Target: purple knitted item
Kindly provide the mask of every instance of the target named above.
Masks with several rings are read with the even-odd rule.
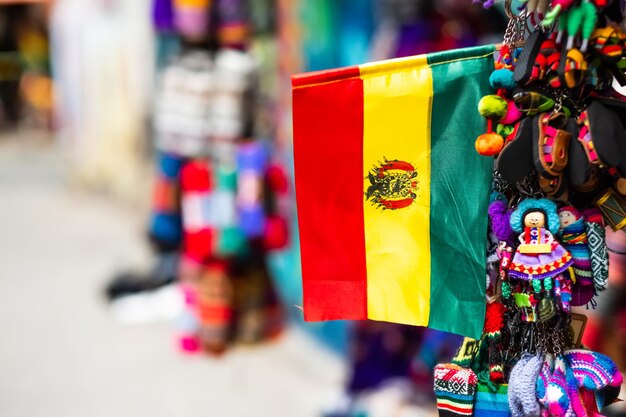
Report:
[[[491,227],[494,234],[500,241],[507,241],[511,239],[512,231],[510,224],[510,216],[511,212],[508,208],[507,204],[502,201],[496,200],[489,205],[488,211],[491,222]]]
[[[174,10],[174,19],[175,27],[182,36],[192,38],[200,38],[205,36],[209,29],[209,16],[207,8],[187,6],[177,6]]]
[[[572,298],[571,305],[576,306],[581,306],[585,305],[591,301],[596,294],[595,288],[592,283],[591,285],[578,285],[578,283],[572,287]]]
[[[473,3],[482,3],[483,7],[486,9],[487,9],[493,6],[495,2],[495,0],[473,0]]]
[[[173,28],[173,11],[172,0],[154,0],[152,12],[154,25],[157,30],[162,31],[171,31]]]

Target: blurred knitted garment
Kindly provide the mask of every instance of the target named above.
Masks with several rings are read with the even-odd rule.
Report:
[[[207,161],[199,160],[194,160],[186,163],[182,169],[181,174],[182,204],[184,236],[184,256],[198,262],[203,262],[209,260],[214,252],[215,231],[208,218],[207,211],[210,201],[210,196],[213,190],[214,182],[211,166]]]
[[[173,30],[174,26],[174,20],[172,0],[153,0],[153,8],[152,10],[154,26],[159,31],[169,31]]]
[[[220,45],[227,48],[244,49],[248,43],[250,30],[248,20],[246,4],[246,0],[216,0],[216,5],[217,35]]]
[[[173,0],[174,10],[174,23],[178,33],[184,38],[194,41],[202,40],[209,34],[210,12],[212,0]]]
[[[151,240],[160,252],[177,250],[180,246],[182,239],[182,229],[180,207],[180,197],[179,176],[183,161],[181,158],[163,153],[159,153],[157,157],[157,170],[153,193],[152,211],[150,222],[149,233]]]
[[[209,116],[212,111],[214,88],[213,65],[211,57],[206,51],[192,50],[183,53],[174,59],[164,68],[158,84],[154,118],[155,144],[158,150],[173,155],[196,158],[208,156],[210,148],[210,139],[213,133],[213,121]]]

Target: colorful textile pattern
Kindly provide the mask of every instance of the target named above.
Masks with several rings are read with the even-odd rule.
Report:
[[[452,109],[473,107],[488,89],[488,76],[493,66],[493,46],[488,46],[392,60],[333,70],[293,76],[295,177],[301,242],[305,319],[309,321],[341,319],[369,319],[429,327],[480,339],[484,318],[485,268],[484,261],[491,168],[489,161],[476,155],[468,138],[477,135],[483,127],[481,120],[468,120],[463,113]]]
[[[601,217],[598,216],[593,218],[589,218],[586,223],[587,231],[587,236],[591,259],[591,265],[593,273],[594,284],[596,291],[602,291],[606,289],[608,284],[609,266],[609,258],[606,243],[606,234],[604,226],[602,223]],[[592,221],[596,219],[600,221]]]
[[[542,279],[555,276],[565,271],[573,262],[570,254],[560,245],[556,242],[553,242],[553,249],[551,253],[547,254],[532,254],[530,255],[521,253],[518,249],[511,263],[509,271],[509,275],[514,278],[527,280],[534,279]]]
[[[575,377],[580,387],[591,390],[599,390],[609,386],[618,386],[623,382],[623,378],[616,365],[612,359],[603,354],[586,350],[579,349],[566,351],[565,358],[572,370]]]
[[[438,364],[434,370],[434,382],[435,392],[437,399],[437,406],[440,417],[457,416],[472,416],[473,412],[477,381],[476,376],[472,370],[464,368],[451,364]]]
[[[577,279],[577,285],[582,282],[592,284],[592,278],[591,256],[589,248],[586,224],[582,217],[575,222],[562,230],[562,236],[561,241],[566,250],[572,255],[573,264],[572,266]]]
[[[477,388],[476,398],[474,406],[474,417],[506,417],[510,416],[508,397],[508,387],[506,384],[500,385],[496,385],[496,390],[492,391],[487,385],[478,381]]]

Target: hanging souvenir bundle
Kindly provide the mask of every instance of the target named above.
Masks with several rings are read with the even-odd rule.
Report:
[[[626,112],[626,80],[623,55],[625,37],[621,30],[623,18],[618,1],[586,0],[528,0],[516,15],[509,0],[504,4],[510,21],[490,79],[493,94],[483,96],[477,109],[487,122],[487,129],[475,142],[476,151],[486,157],[494,157],[493,187],[488,212],[490,223],[487,262],[487,308],[483,334],[480,340],[466,339],[451,364],[439,364],[435,370],[435,390],[440,415],[509,416],[599,416],[602,409],[616,401],[623,378],[612,358],[586,349],[580,344],[586,316],[572,312],[572,307],[595,308],[597,295],[608,287],[608,254],[605,238],[605,224],[618,231],[626,225]],[[482,3],[490,8],[493,1]]]
[[[247,50],[248,26],[246,3],[236,0],[194,2],[178,0],[173,2],[174,25],[183,37],[186,48],[164,68],[160,81],[155,112],[155,143],[160,155],[160,174],[155,193],[155,213],[153,217],[152,235],[161,241],[174,242],[181,251],[178,276],[187,308],[178,323],[180,348],[188,353],[200,350],[221,354],[232,342],[254,343],[276,335],[281,329],[281,314],[271,283],[266,263],[266,252],[284,247],[288,240],[287,223],[277,204],[287,191],[285,170],[271,158],[271,145],[254,137],[254,117],[258,70],[256,61]],[[219,45],[215,50],[208,48],[209,36]]]

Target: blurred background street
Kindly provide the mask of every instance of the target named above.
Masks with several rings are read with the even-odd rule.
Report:
[[[270,344],[254,348],[239,347],[223,358],[181,357],[176,353],[170,323],[166,321],[138,326],[124,326],[114,321],[102,294],[113,265],[146,264],[148,255],[142,237],[142,218],[135,210],[98,196],[79,193],[67,186],[68,175],[66,162],[51,138],[40,132],[26,130],[0,139],[0,214],[2,272],[0,282],[0,414],[4,417],[35,416],[65,417],[80,416],[212,416],[217,409],[222,416],[318,416],[323,406],[340,394],[346,368],[341,361],[302,332],[294,329]]]

